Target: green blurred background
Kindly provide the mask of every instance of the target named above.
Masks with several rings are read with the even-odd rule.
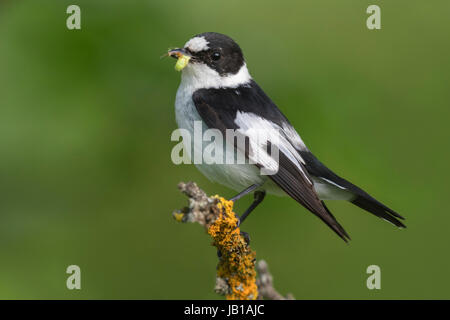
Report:
[[[217,256],[201,226],[177,224],[171,217],[172,211],[188,203],[176,188],[178,181],[195,181],[209,193],[231,197],[235,192],[209,182],[191,165],[175,166],[170,159],[170,134],[175,129],[174,98],[181,74],[174,72],[174,60],[159,58],[170,47],[182,45],[197,32],[214,31],[230,35],[242,46],[251,74],[294,124],[312,151],[327,165],[407,217],[407,229],[401,231],[348,203],[328,202],[329,207],[353,238],[348,246],[322,223],[291,199],[270,196],[244,225],[259,258],[267,259],[280,293],[292,292],[297,299],[337,299],[450,298],[449,214],[447,207],[449,174],[450,56],[449,1],[290,1],[76,1],[1,1],[0,5],[0,298],[59,298],[220,299],[213,291]],[[82,31],[66,29],[66,6],[76,3],[82,8]],[[65,268],[73,263],[82,267],[82,290],[67,290]],[[366,28],[366,7],[375,3],[381,7],[382,30],[372,32]],[[366,267],[372,264],[381,266],[381,290],[366,289]],[[238,213],[252,200],[247,198],[237,205]]]

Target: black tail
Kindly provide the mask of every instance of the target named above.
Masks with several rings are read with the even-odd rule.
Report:
[[[355,205],[393,224],[398,227],[405,228],[407,227],[400,221],[396,218],[405,219],[394,211],[378,201],[363,190],[346,180],[337,175],[324,165],[309,151],[301,151],[300,153],[302,157],[306,162],[306,170],[313,176],[326,179],[338,185],[343,187],[350,192],[355,195],[355,199],[351,201]]]
[[[393,224],[398,227],[403,228],[407,228],[404,224],[396,218],[403,219],[403,217],[394,211],[378,201],[363,191],[359,190],[363,192],[357,192],[355,200],[350,201],[355,205]]]

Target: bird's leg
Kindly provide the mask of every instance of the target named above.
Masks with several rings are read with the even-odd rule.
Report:
[[[254,200],[247,210],[243,213],[239,219],[238,224],[239,227],[243,222],[256,207],[262,202],[265,197],[266,192],[264,191],[255,191],[254,194]],[[240,232],[244,238],[248,246],[250,243],[250,237],[248,233],[243,231]]]
[[[241,226],[240,225],[248,216],[263,200],[265,196],[265,191],[255,191],[254,194],[254,200],[247,210],[243,213],[241,217],[239,217],[236,213],[236,217],[238,218],[238,223],[237,227]],[[229,200],[234,202],[245,196],[261,186],[263,184],[253,184]],[[250,242],[250,238],[248,234],[248,233],[241,231],[242,236],[244,237],[247,243],[247,246]],[[218,250],[218,256],[220,259],[221,255],[221,254]]]
[[[229,200],[235,202],[244,196],[250,193],[254,190],[261,186],[263,184],[254,184],[252,185],[238,194]]]
[[[255,191],[254,194],[254,200],[250,206],[248,208],[241,216],[239,219],[239,224],[240,226],[243,222],[256,207],[264,200],[266,193],[265,191]]]
[[[238,200],[261,186],[263,184],[259,183],[261,184],[254,184],[239,193],[235,196],[230,199],[230,201],[236,202]],[[248,215],[262,200],[262,199],[257,203],[255,205],[256,199],[249,208],[243,213],[244,220]],[[245,239],[248,245],[250,243],[250,239],[248,235],[248,233],[244,232],[241,231],[241,233]],[[243,220],[235,213],[235,215],[238,220],[237,228]],[[217,254],[219,258],[220,259],[222,255],[220,251],[218,250],[217,249]],[[256,198],[256,193],[258,192],[255,192],[255,200]]]

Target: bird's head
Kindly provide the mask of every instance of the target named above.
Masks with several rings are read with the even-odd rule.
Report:
[[[177,59],[175,69],[182,72],[183,76],[183,80],[194,82],[201,87],[227,87],[239,85],[243,83],[248,82],[251,78],[248,72],[242,52],[239,46],[234,40],[227,36],[219,33],[207,32],[195,36],[188,41],[183,48],[169,50],[168,55]]]

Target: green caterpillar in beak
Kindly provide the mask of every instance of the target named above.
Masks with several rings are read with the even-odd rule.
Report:
[[[178,59],[175,66],[175,70],[180,71],[186,67],[191,57],[190,57],[186,55],[181,55]]]

